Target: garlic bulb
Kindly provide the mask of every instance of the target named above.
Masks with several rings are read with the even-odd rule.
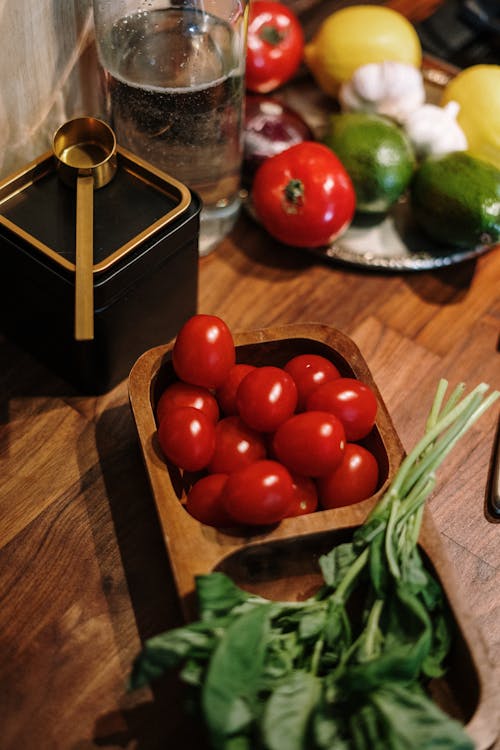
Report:
[[[379,63],[370,63],[362,66],[355,71],[351,79],[342,85],[339,92],[339,101],[342,109],[348,111],[358,111],[381,114],[401,122],[412,112],[421,106],[425,101],[425,92],[422,74],[419,69],[409,64],[390,61]]]
[[[403,125],[418,158],[422,159],[428,156],[439,156],[454,151],[466,150],[468,145],[466,137],[456,119],[460,108],[457,102],[451,101],[443,107],[426,103],[408,116]]]

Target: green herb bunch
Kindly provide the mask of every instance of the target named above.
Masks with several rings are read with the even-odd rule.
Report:
[[[390,488],[349,542],[339,544],[319,560],[324,583],[316,595],[302,602],[273,602],[240,589],[225,575],[217,572],[198,577],[196,584],[201,619],[148,640],[133,667],[131,687],[140,687],[173,668],[180,668],[181,678],[194,688],[214,750],[447,750],[472,750],[473,744],[460,724],[441,711],[424,689],[430,679],[443,676],[454,630],[441,587],[421,556],[418,541],[425,501],[435,486],[435,470],[476,419],[500,396],[482,383],[466,396],[460,384],[445,401],[448,383],[440,381],[423,437],[402,463]]]

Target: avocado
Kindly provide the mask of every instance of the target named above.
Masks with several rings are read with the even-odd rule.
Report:
[[[435,241],[458,247],[468,247],[480,244],[485,245],[496,243],[500,238],[500,170],[493,165],[464,151],[456,151],[440,157],[430,157],[423,162],[416,171],[410,190],[410,203],[414,217],[424,232]]]
[[[337,155],[351,178],[356,195],[356,208],[358,212],[376,213],[385,212],[405,191],[413,175],[415,167],[415,156],[408,137],[394,122],[385,117],[373,114],[352,112],[332,115],[329,121],[328,130],[323,142]]]

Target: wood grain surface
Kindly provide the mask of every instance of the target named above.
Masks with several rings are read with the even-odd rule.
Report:
[[[84,750],[97,747],[150,749],[191,747],[180,712],[182,690],[172,677],[153,692],[128,693],[126,685],[131,663],[145,638],[182,621],[154,503],[143,468],[125,382],[100,398],[81,398],[24,352],[3,339],[0,346],[1,414],[0,445],[0,713],[3,749]],[[439,271],[405,275],[376,273],[323,264],[300,252],[277,246],[244,214],[230,237],[200,263],[199,311],[221,315],[235,331],[298,322],[324,323],[339,328],[353,338],[369,366],[406,449],[421,435],[425,414],[438,379],[444,376],[453,384],[464,380],[472,386],[482,379],[500,387],[500,355],[498,351],[500,254],[497,248],[475,261]],[[485,501],[492,446],[498,413],[487,413],[446,461],[430,507],[494,666],[500,665],[500,527],[485,516]]]
[[[142,750],[203,748],[196,721],[185,722],[181,710],[183,689],[173,676],[153,688],[131,693],[126,688],[131,665],[145,638],[182,622],[181,612],[130,409],[126,381],[100,398],[82,397],[24,351],[0,337],[0,748],[6,750],[89,750],[96,748]],[[244,213],[232,233],[213,253],[200,261],[199,311],[220,315],[235,332],[301,322],[326,324],[344,331],[357,344],[380,390],[404,447],[409,449],[422,433],[426,414],[439,377],[447,377],[452,385],[465,380],[471,387],[484,380],[500,388],[500,251],[496,248],[476,260],[433,272],[389,274],[323,263],[302,251],[284,248],[273,241]],[[499,409],[493,409],[480,419],[443,465],[430,510],[500,684],[500,526],[488,516],[485,503]]]

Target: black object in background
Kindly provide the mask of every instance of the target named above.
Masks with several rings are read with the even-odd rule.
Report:
[[[500,0],[448,0],[427,18],[415,26],[425,52],[462,68],[482,63],[493,64],[500,64]]]

